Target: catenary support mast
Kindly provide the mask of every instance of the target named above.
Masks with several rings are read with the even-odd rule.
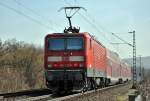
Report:
[[[135,35],[135,31],[131,31],[133,32],[129,32],[127,33],[132,33],[133,35],[133,44],[131,44],[121,38],[115,34],[113,32],[112,35],[114,36],[123,42],[124,43],[119,43],[122,44],[127,44],[133,48],[133,60],[132,71],[132,75],[133,83],[132,88],[135,89],[137,88],[137,77],[136,64],[136,44]],[[112,43],[115,44],[120,44],[118,43]]]
[[[135,89],[136,89],[137,83],[137,77],[136,64],[136,46],[135,35],[135,31],[131,31],[133,32],[129,32],[127,33],[132,33],[133,35],[133,46],[132,44],[133,48],[133,65],[132,69],[133,75],[133,83],[132,88]]]

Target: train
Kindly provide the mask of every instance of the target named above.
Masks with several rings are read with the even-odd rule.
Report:
[[[85,91],[98,88],[99,87],[103,87],[111,85],[125,82],[131,80],[131,69],[129,65],[121,59],[117,53],[112,51],[107,48],[102,44],[93,36],[87,32],[77,32],[67,33],[63,32],[65,33],[54,33],[46,35],[45,39],[44,58],[45,78],[47,87],[53,91],[53,92],[68,91]]]

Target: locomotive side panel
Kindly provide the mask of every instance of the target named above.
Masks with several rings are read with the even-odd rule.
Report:
[[[85,43],[85,68],[88,69],[86,68],[91,68],[93,64],[93,58],[92,49],[91,45],[92,47],[91,42],[91,38],[87,33],[84,37]]]
[[[106,73],[105,75],[106,65],[106,50],[104,46],[103,46],[95,40],[93,38],[89,37],[87,37],[87,42],[86,40],[87,46],[86,52],[87,70],[87,76],[90,77],[105,77]]]

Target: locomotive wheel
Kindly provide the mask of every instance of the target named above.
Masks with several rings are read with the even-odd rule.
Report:
[[[87,90],[87,85],[86,81],[83,81],[83,87],[82,92],[86,92],[88,89]]]
[[[92,89],[97,89],[97,85],[95,80],[91,80],[92,85]]]
[[[75,90],[76,88],[79,92],[83,92],[87,91],[87,89],[85,85],[86,85],[86,83],[83,79],[82,81],[74,82],[75,85],[73,86],[76,86]]]
[[[91,78],[87,78],[85,82],[84,80],[84,83],[83,92],[90,90],[94,87],[93,86]]]
[[[110,79],[107,79],[106,77],[105,82],[105,87],[108,87],[110,83]]]
[[[92,89],[92,84],[91,79],[88,79],[87,84],[87,89],[90,90]]]
[[[98,87],[103,88],[105,87],[105,79],[102,77],[101,76],[99,83],[99,85],[97,85]]]
[[[91,79],[93,78],[89,78],[88,80],[87,78],[87,85],[86,83],[87,90],[91,90],[96,89],[97,86],[95,81],[93,80]]]

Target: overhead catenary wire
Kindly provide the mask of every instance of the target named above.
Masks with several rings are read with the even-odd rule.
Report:
[[[51,26],[56,25],[58,27],[56,28],[61,27],[63,26],[59,24],[59,25],[55,23],[49,19],[42,15],[30,8],[25,5],[19,1],[17,0],[13,0],[14,2],[25,9],[29,11],[35,15],[40,17],[41,18],[46,20]],[[54,27],[53,28],[54,30]],[[56,29],[55,28],[55,30],[56,30]]]
[[[30,16],[25,14],[25,13],[22,12],[16,9],[5,4],[1,2],[0,1],[0,6],[2,6],[12,11],[13,11],[18,14],[25,17],[26,18],[31,21],[34,22],[47,29],[52,29],[50,30],[56,31],[56,30],[52,28],[38,20],[33,18],[33,17]]]
[[[87,23],[89,23],[98,32],[104,35],[103,32],[99,28],[100,28],[107,33],[111,34],[112,32],[111,32],[107,30],[95,21],[95,19],[91,17],[91,15],[88,12],[85,13],[89,15],[86,17],[82,14],[79,11],[78,13],[82,18],[84,18],[84,20],[86,20]],[[68,2],[66,0],[63,1],[70,6],[73,6]],[[103,36],[106,39],[106,37],[105,36]],[[94,21],[94,23],[92,21]],[[98,24],[96,25],[96,23]],[[90,18],[88,19],[88,18]],[[92,21],[91,20],[92,19]],[[98,27],[97,26],[98,25]],[[76,1],[77,2],[77,1]],[[90,19],[90,20],[89,20]]]
[[[94,27],[95,25],[97,29],[95,29],[100,31],[98,32],[102,32],[99,30],[99,28],[105,32],[110,34],[113,33],[109,31],[101,25],[96,21],[95,20],[91,15],[92,14],[90,14],[87,12],[86,11],[87,16],[83,18],[87,18],[86,19],[89,23],[90,24],[94,25]],[[73,6],[68,2],[66,1],[68,0],[64,0],[66,4],[71,5],[69,6]],[[73,1],[77,4],[77,0]],[[96,23],[99,27],[98,29],[96,25]],[[88,20],[89,17],[90,20]],[[83,14],[82,16],[84,16]],[[80,12],[80,14],[81,14],[81,13]],[[91,20],[92,20],[92,21],[91,22]],[[94,22],[94,23],[93,24],[93,22]]]
[[[102,37],[105,38],[107,42],[110,44],[111,43],[110,40],[109,40],[105,37],[105,34],[103,34],[103,32],[109,33],[111,35],[112,32],[111,32],[105,29],[104,27],[102,27],[100,24],[97,23],[94,18],[92,18],[92,16],[87,11],[86,13],[88,16],[85,16],[79,12],[78,13],[88,23],[92,26],[92,28],[94,28],[99,33],[103,34]],[[67,2],[67,0],[64,0],[65,3],[68,4],[69,6],[73,6],[69,2]],[[94,21],[94,23],[92,21]],[[96,23],[98,24],[96,25]],[[100,31],[103,30],[103,31]],[[93,20],[91,21],[91,20]],[[77,1],[76,1],[77,2]],[[97,26],[98,26],[98,27]],[[100,30],[101,29],[101,30]]]
[[[77,13],[85,19],[83,20],[86,20],[92,27],[93,28],[99,33],[101,33],[103,38],[110,44],[108,45],[111,45],[114,50],[118,51],[118,47],[117,49],[113,46],[115,45],[112,45],[110,40],[107,38],[106,37],[104,33],[103,35],[103,32],[99,30],[100,29],[96,26],[98,25],[96,25],[89,20],[83,15],[81,13]],[[110,31],[109,34],[111,33]],[[107,31],[106,33],[108,33]]]
[[[94,29],[101,33],[102,33],[92,22],[88,20],[85,16],[78,12],[79,15],[85,19],[83,20],[87,20],[85,21],[87,22],[91,25],[92,25]],[[63,1],[70,6],[73,6],[65,0]]]
[[[110,39],[106,37],[106,33],[108,36],[108,34],[112,36],[111,33],[113,33],[107,30],[98,23],[97,24],[97,20],[96,22],[94,18],[92,18],[92,16],[87,12],[85,12],[89,15],[86,17],[83,16],[85,20],[86,19],[88,22],[88,23],[92,25],[95,30],[96,28],[97,32],[101,33],[103,38],[107,41],[109,45],[111,45],[114,50],[118,52],[119,48],[118,50],[119,47],[118,46],[116,47],[112,44],[110,43],[112,43]],[[87,17],[92,20],[93,21],[88,20]],[[104,31],[101,31],[102,29]],[[101,30],[99,30],[100,28]],[[98,27],[97,28],[97,26],[98,26]]]
[[[84,15],[79,12],[78,13],[86,22],[90,24],[91,27],[95,29],[98,33],[102,34],[102,35],[103,38],[107,41],[110,46],[112,46],[113,49],[117,52],[118,52],[118,48],[117,48],[112,44],[110,43],[112,43],[110,39],[108,38],[106,38],[106,34],[104,34],[102,33],[107,33],[108,36],[108,34],[112,36],[113,36],[112,33],[114,33],[110,31],[105,28],[96,21],[95,20],[88,12],[86,12],[87,16]],[[67,5],[72,6],[72,4],[70,4],[67,0],[63,0]]]

